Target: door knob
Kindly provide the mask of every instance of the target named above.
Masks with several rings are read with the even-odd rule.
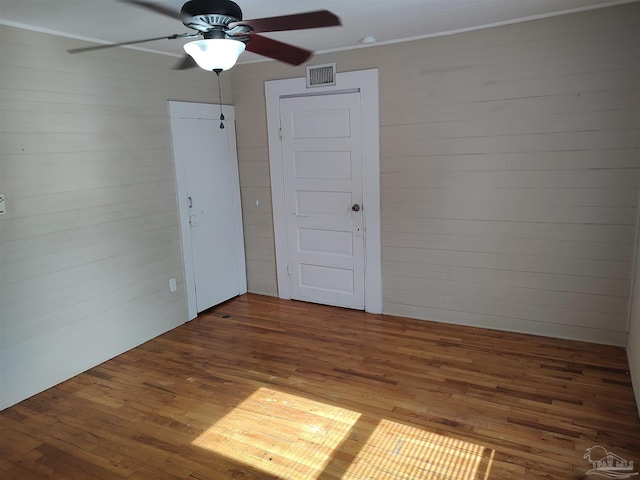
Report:
[[[360,206],[359,204],[354,204],[352,207],[352,211],[357,212],[359,211],[361,207]]]

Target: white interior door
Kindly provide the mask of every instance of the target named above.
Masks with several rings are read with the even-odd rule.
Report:
[[[283,151],[281,101],[286,98],[316,96],[321,95],[324,100],[334,95],[342,95],[348,93],[360,93],[360,106],[362,147],[362,212],[364,232],[365,277],[364,307],[367,312],[382,313],[381,229],[380,218],[380,165],[378,69],[347,72],[337,72],[335,85],[315,86],[310,90],[304,77],[267,81],[265,85],[265,94],[268,125],[269,156],[276,262],[276,279],[279,298],[292,299],[290,278],[289,253],[284,179],[286,170],[283,161]]]
[[[178,102],[170,102],[172,130],[181,221],[182,239],[185,268],[185,280],[190,319],[200,312],[247,291],[237,160],[235,148],[235,132],[232,107],[225,107],[225,129],[220,129],[219,106]]]
[[[362,153],[360,93],[346,93],[337,95],[285,98],[280,100],[280,105],[288,248],[288,269],[292,298],[319,303],[359,309],[364,309],[365,278],[363,208]]]

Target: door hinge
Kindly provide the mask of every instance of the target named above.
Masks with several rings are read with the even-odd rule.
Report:
[[[288,263],[286,267],[287,275],[290,275],[290,270],[289,265]]]
[[[279,131],[279,139],[281,142],[283,138],[282,133],[282,129],[280,126]]]

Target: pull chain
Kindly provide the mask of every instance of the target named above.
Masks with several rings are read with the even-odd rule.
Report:
[[[220,111],[220,129],[224,129],[225,127],[223,122],[225,119],[224,115],[222,112],[222,104],[221,93],[220,72],[223,70],[217,69],[215,70],[214,70],[218,78],[217,77],[218,83],[218,92]]]

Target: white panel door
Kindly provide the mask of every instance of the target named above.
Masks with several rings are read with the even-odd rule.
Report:
[[[172,131],[181,217],[183,251],[185,259],[185,275],[190,319],[198,313],[233,297],[246,292],[246,278],[237,161],[235,143],[234,122],[227,120],[225,129],[220,129],[219,106],[194,104],[194,112],[188,112],[189,103],[172,102]],[[174,116],[174,111],[180,111],[179,106],[188,110]]]
[[[283,165],[284,175],[290,284],[292,298],[319,303],[359,309],[364,309],[364,251],[362,189],[362,154],[360,116],[360,93],[337,95],[280,99]]]

